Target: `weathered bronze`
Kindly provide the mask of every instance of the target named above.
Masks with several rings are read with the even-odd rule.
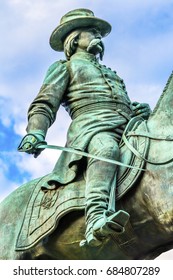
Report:
[[[128,164],[135,164],[131,171],[119,169],[117,175],[117,166],[106,161],[65,152],[61,155],[52,173],[43,178],[37,179],[21,187],[0,204],[2,234],[1,259],[138,259],[153,258],[172,246],[172,217],[173,205],[171,197],[171,164],[157,166],[144,161],[149,148],[149,156],[156,164],[161,160],[167,160],[172,143],[165,140],[157,140],[158,130],[166,137],[170,134],[172,112],[171,103],[173,84],[172,75],[157,106],[149,118],[150,110],[148,105],[130,101],[123,81],[115,72],[99,63],[99,58],[103,59],[104,47],[101,38],[107,35],[111,29],[110,24],[94,16],[90,10],[80,9],[67,13],[61,20],[60,24],[51,35],[50,43],[52,48],[59,51],[64,49],[67,60],[55,62],[49,69],[39,93],[30,106],[28,113],[28,120],[27,133],[19,146],[19,151],[23,151],[33,154],[37,157],[46,143],[45,138],[48,128],[55,120],[57,111],[60,105],[64,106],[69,113],[72,119],[67,136],[67,146],[105,159],[120,160]],[[127,143],[125,146],[120,142],[125,126]],[[9,222],[13,224],[14,230],[7,235]],[[9,211],[9,203],[15,199],[16,203]],[[149,140],[150,131],[154,134],[153,139]],[[128,135],[129,130],[134,130],[133,136]],[[140,169],[146,167],[142,177]],[[164,152],[160,155],[160,146]],[[115,210],[115,193],[117,200]]]

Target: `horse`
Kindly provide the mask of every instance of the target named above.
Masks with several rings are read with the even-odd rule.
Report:
[[[5,260],[79,260],[139,260],[154,259],[162,253],[167,251],[173,248],[173,164],[172,160],[173,154],[173,137],[172,133],[173,121],[173,73],[172,73],[155,108],[146,122],[148,130],[145,134],[140,124],[135,132],[135,134],[145,138],[150,138],[148,153],[148,159],[145,163],[145,170],[132,188],[116,202],[116,209],[125,209],[130,215],[130,222],[127,234],[115,236],[111,235],[98,247],[85,246],[79,247],[80,240],[84,239],[85,225],[84,210],[79,210],[69,211],[59,222],[58,226],[44,238],[27,250],[15,250],[16,242],[22,223],[30,195],[33,191],[34,186],[39,179],[33,180],[19,187],[0,203],[0,259]]]

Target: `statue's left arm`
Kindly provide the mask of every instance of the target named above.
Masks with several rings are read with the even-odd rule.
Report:
[[[136,102],[132,102],[133,109],[134,113],[134,116],[139,116],[145,119],[148,119],[149,115],[150,117],[151,112],[152,112],[150,107],[149,104],[145,103],[141,103],[134,101]]]

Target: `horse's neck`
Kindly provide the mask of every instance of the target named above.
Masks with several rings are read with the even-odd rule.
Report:
[[[170,134],[172,132],[173,135],[172,129],[173,121],[173,71],[169,78],[167,83],[160,98],[148,121],[148,126],[150,131],[153,132],[162,133],[166,135]]]

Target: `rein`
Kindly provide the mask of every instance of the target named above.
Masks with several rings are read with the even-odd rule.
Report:
[[[149,138],[155,140],[160,140],[169,141],[173,141],[173,136],[169,135],[165,137],[164,137],[160,135],[153,135],[148,132],[140,132],[136,133],[135,131],[131,131],[127,133],[127,136],[139,136]]]
[[[127,147],[131,150],[134,155],[135,153],[135,156],[143,160],[148,163],[152,164],[153,165],[164,165],[169,163],[173,161],[173,158],[170,159],[166,161],[162,162],[154,162],[147,159],[142,156],[129,142],[127,138],[128,136],[132,136],[143,137],[155,140],[162,141],[173,141],[173,136],[169,135],[165,137],[158,135],[153,135],[148,132],[140,132],[136,133],[135,131],[132,131],[127,133],[127,137],[125,134],[123,134],[122,139]]]

